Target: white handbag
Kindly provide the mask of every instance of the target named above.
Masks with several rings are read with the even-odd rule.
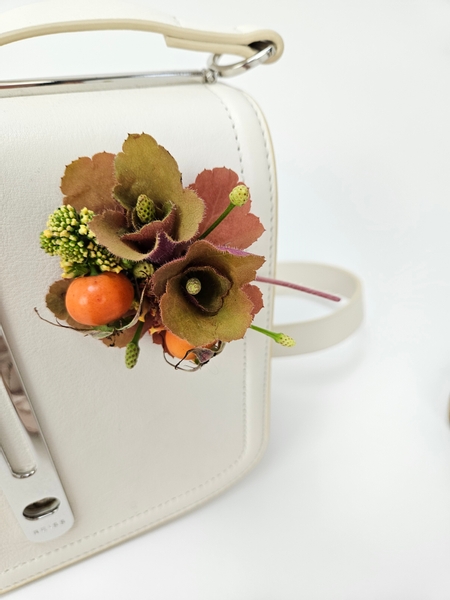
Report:
[[[153,17],[141,6],[112,2],[67,3],[51,0],[3,13],[0,22],[0,45],[48,33],[102,29],[138,29],[164,34],[167,45],[181,48],[240,55],[242,62],[222,68],[216,55],[206,70],[188,74],[119,76],[87,81],[0,82],[0,200],[1,204],[0,237],[2,262],[0,280],[0,447],[0,592],[4,592],[96,553],[179,516],[209,500],[239,480],[259,461],[267,444],[269,425],[269,387],[271,354],[289,355],[318,350],[343,340],[359,326],[362,316],[361,286],[351,273],[326,265],[296,264],[276,265],[276,178],[273,152],[265,119],[254,101],[238,89],[215,81],[221,75],[235,74],[263,62],[274,62],[282,55],[282,40],[275,32],[264,30],[224,33],[204,31],[181,25],[178,21]],[[294,348],[275,347],[270,339],[250,330],[242,340],[231,342],[215,360],[192,375],[172,370],[163,363],[160,347],[143,338],[138,366],[130,372],[123,367],[123,352],[44,322],[34,312],[35,306],[44,314],[46,289],[59,275],[59,266],[39,249],[39,235],[49,214],[61,203],[60,180],[66,165],[78,158],[104,151],[118,153],[128,133],[150,133],[176,158],[186,184],[192,183],[201,170],[227,166],[251,189],[253,210],[267,230],[250,250],[267,258],[259,275],[283,279],[341,295],[344,301],[324,318],[282,327],[298,341]],[[273,286],[261,283],[265,306],[255,318],[255,325],[272,330]]]

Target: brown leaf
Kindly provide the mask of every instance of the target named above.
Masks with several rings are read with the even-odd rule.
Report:
[[[126,227],[126,216],[116,211],[106,211],[100,215],[96,215],[89,224],[90,229],[95,233],[97,242],[105,247],[114,255],[124,259],[138,262],[144,260],[160,264],[180,255],[185,250],[186,242],[173,241],[164,231],[165,221],[154,221],[144,226],[140,232],[127,233]],[[141,243],[144,247],[143,252],[138,248]],[[150,248],[145,250],[145,244]],[[170,220],[170,214],[166,219]],[[152,241],[154,247],[150,247]]]
[[[114,333],[111,337],[104,338],[101,340],[106,346],[113,347],[122,348],[126,347],[129,342],[131,342],[138,327],[139,323],[132,327],[123,331]],[[151,314],[147,314],[145,319],[144,326],[141,333],[140,338],[142,338],[154,324],[155,319]]]
[[[55,282],[51,285],[46,296],[46,307],[54,314],[57,319],[66,321],[69,326],[79,330],[86,330],[91,328],[79,323],[70,317],[66,309],[65,300],[67,290],[72,280],[63,279]]]
[[[197,193],[205,202],[205,214],[199,229],[200,234],[208,229],[229,205],[229,192],[239,184],[238,175],[231,170],[224,167],[210,170],[205,170],[197,176],[196,181],[188,187]],[[243,207],[235,207],[227,217],[207,236],[207,240],[215,245],[226,245],[241,249],[245,249],[258,239],[265,230],[258,217],[250,213],[251,205],[250,198]]]
[[[95,216],[89,224],[89,228],[93,231],[96,237],[96,241],[101,245],[105,246],[110,252],[116,256],[133,261],[139,261],[145,259],[148,254],[142,253],[132,247],[132,243],[126,243],[119,237],[126,232],[126,216],[116,211],[106,211],[100,215]]]
[[[149,251],[153,249],[158,233],[165,231],[169,236],[173,229],[176,219],[176,208],[173,207],[163,220],[156,220],[142,226],[139,230],[129,233],[124,234],[122,237],[122,241],[136,243],[139,248],[143,251]]]
[[[65,303],[65,297],[71,281],[62,279],[55,282],[51,285],[46,296],[46,306],[58,319],[65,320],[69,317]]]
[[[114,154],[103,152],[94,155],[92,158],[82,157],[67,166],[61,182],[61,190],[65,195],[64,204],[70,204],[78,211],[85,207],[97,214],[105,210],[117,210],[122,209],[112,195],[112,191],[116,183],[114,168]]]

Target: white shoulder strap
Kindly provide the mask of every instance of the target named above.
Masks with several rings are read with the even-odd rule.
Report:
[[[276,50],[266,63],[277,61],[283,53],[283,40],[276,32],[269,30],[245,30],[241,28],[227,32],[204,29],[182,23],[178,19],[162,15],[141,5],[119,0],[78,0],[74,1],[46,0],[40,2],[23,6],[0,14],[0,46],[28,38],[58,33],[94,30],[133,30],[154,32],[164,36],[167,46],[217,54],[234,54],[248,59],[260,50],[258,43],[267,41],[273,44]]]
[[[279,329],[296,340],[296,345],[291,348],[286,348],[277,344],[273,345],[273,356],[286,356],[313,352],[336,344],[350,336],[361,324],[363,317],[363,311],[362,288],[360,280],[352,273],[338,267],[320,264],[291,262],[293,263],[278,263],[277,268],[277,278],[283,280],[335,294],[343,298],[339,303],[330,303],[332,312],[323,317],[311,320],[280,325]],[[280,294],[299,294],[300,292],[287,288],[276,286],[276,291]]]

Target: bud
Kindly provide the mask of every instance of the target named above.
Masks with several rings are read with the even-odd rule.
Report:
[[[200,280],[197,278],[193,277],[188,280],[186,284],[186,288],[187,292],[191,295],[196,295],[200,292],[202,287],[201,284]]]
[[[296,343],[294,339],[286,334],[281,333],[279,334],[278,334],[275,340],[275,341],[283,346],[287,347],[291,347],[295,346]]]
[[[154,202],[149,197],[142,193],[137,199],[136,208],[136,213],[140,221],[145,224],[149,223],[155,219],[156,214],[156,210]]]
[[[132,369],[136,364],[138,359],[139,353],[139,348],[138,344],[134,342],[129,342],[126,347],[125,358],[125,364],[127,368]]]
[[[249,197],[249,190],[247,186],[242,184],[237,186],[231,191],[229,195],[229,199],[232,204],[236,206],[243,206],[247,201]]]
[[[152,264],[148,262],[143,261],[135,264],[133,268],[133,275],[139,279],[143,279],[152,276],[155,270]]]
[[[296,344],[295,340],[286,334],[282,333],[277,333],[257,326],[252,324],[249,328],[264,334],[271,338],[276,342],[286,347],[292,347]]]

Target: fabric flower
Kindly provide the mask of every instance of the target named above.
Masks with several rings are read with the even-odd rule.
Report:
[[[218,340],[225,342],[240,339],[244,336],[255,315],[263,306],[261,293],[258,287],[250,284],[256,278],[256,271],[266,261],[263,257],[242,252],[236,253],[220,250],[206,240],[193,242],[183,258],[174,260],[164,265],[156,271],[152,279],[152,292],[159,302],[161,320],[163,325],[174,334],[197,347],[212,343]]]
[[[62,183],[62,189],[66,196],[65,203],[76,202],[76,207],[81,205],[97,213],[88,226],[95,234],[97,242],[107,248],[112,254],[123,259],[134,261],[146,260],[160,265],[185,251],[187,242],[196,235],[204,212],[204,203],[192,189],[183,188],[180,171],[174,158],[149,134],[129,134],[122,147],[122,152],[115,156],[105,153],[95,155],[92,160],[85,157],[79,159],[67,167]]]

